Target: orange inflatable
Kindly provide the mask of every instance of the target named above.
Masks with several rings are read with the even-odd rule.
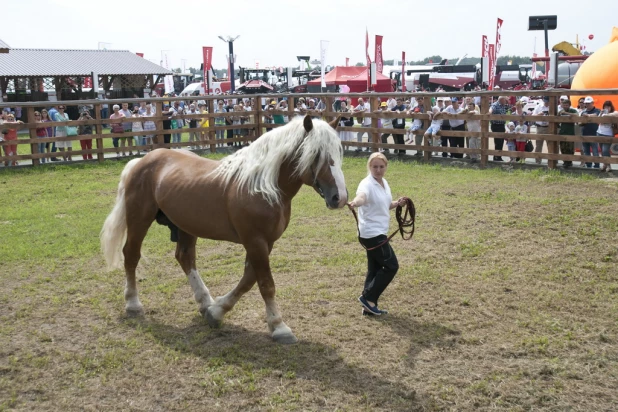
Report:
[[[618,27],[614,27],[612,31],[612,35],[609,43],[598,50],[587,59],[581,66],[577,72],[572,82],[571,89],[603,89],[618,88]],[[593,96],[596,108],[602,109],[603,102],[611,100],[618,111],[618,95],[610,96],[597,95]],[[576,104],[580,96],[571,96],[571,101]]]

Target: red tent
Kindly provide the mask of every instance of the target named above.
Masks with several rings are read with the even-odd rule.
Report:
[[[324,79],[327,86],[340,85],[345,85],[349,86],[351,92],[363,92],[367,91],[367,77],[369,72],[365,66],[338,66],[326,74]],[[380,73],[376,73],[376,80],[377,84],[374,87],[374,91],[379,92],[392,92],[393,90],[390,78]],[[321,83],[321,79],[319,78],[308,82],[308,86],[315,86],[320,87]]]

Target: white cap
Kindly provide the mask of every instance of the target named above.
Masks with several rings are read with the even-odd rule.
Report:
[[[527,103],[529,102],[529,98],[526,96],[522,96],[524,97],[521,97],[520,101],[523,103]]]
[[[586,98],[585,96],[584,103],[593,103],[594,101],[594,100],[591,96],[587,96]]]
[[[568,96],[564,95],[560,97],[560,101],[566,100],[570,100]]]

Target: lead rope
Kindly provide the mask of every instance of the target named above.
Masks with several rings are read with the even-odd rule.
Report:
[[[404,240],[408,240],[412,238],[415,230],[415,217],[416,213],[414,204],[410,198],[405,197],[401,198],[405,201],[405,206],[400,206],[399,204],[396,208],[396,218],[399,227],[382,243],[372,248],[367,248],[360,240],[360,232],[358,228],[358,219],[356,211],[352,208],[351,211],[356,221],[358,234],[359,242],[367,251],[371,251],[380,247],[387,243],[399,232]],[[405,213],[401,214],[405,207]]]

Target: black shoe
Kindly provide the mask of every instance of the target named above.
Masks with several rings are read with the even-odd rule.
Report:
[[[370,312],[373,315],[380,315],[383,313],[376,307],[378,306],[371,306],[367,300],[361,294],[358,299],[366,311]]]
[[[378,315],[372,314],[374,313],[367,311],[364,307],[362,310],[362,316],[366,316],[373,317]]]
[[[52,156],[51,161],[55,161],[53,162],[58,161],[59,161],[59,159],[55,157],[53,157]]]
[[[494,161],[499,162],[503,162],[503,161],[502,157],[494,157]]]

